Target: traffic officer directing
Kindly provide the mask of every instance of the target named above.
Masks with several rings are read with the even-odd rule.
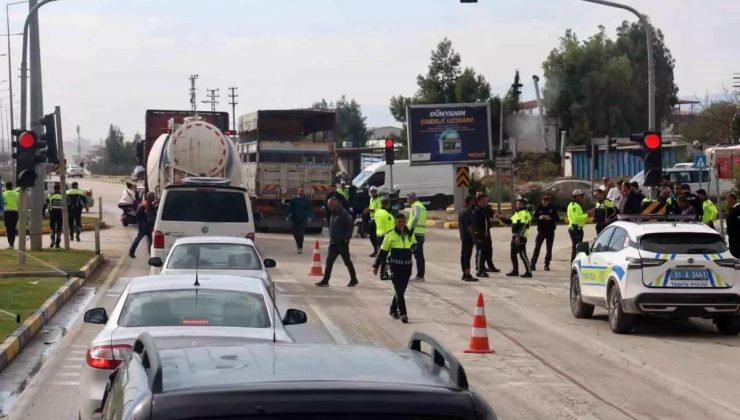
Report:
[[[4,211],[4,223],[8,242],[8,246],[10,249],[14,248],[15,240],[17,233],[17,227],[19,212],[20,193],[13,189],[13,183],[8,181],[5,185],[5,190],[2,194],[2,200]]]
[[[83,208],[89,211],[87,204],[87,199],[84,192],[78,188],[78,183],[73,181],[71,189],[67,191],[69,227],[70,231],[70,238],[72,239],[73,235],[76,234],[76,240],[80,243],[81,221],[81,216]]]
[[[616,219],[616,210],[613,202],[606,197],[604,191],[600,189],[594,190],[595,208],[593,211],[596,233],[597,235],[611,223]]]
[[[369,224],[368,231],[371,243],[373,247],[373,251],[370,257],[376,257],[378,245],[377,240],[376,228],[374,219],[375,211],[381,208],[381,198],[378,194],[378,188],[375,186],[371,186],[369,189],[370,198],[368,208],[363,211],[367,214],[369,218]]]
[[[700,189],[696,191],[697,198],[701,201],[702,205],[703,213],[701,222],[705,224],[714,229],[714,222],[717,218],[719,212],[715,204],[709,199],[706,190]]]
[[[407,310],[404,296],[408,285],[412,270],[412,256],[416,243],[415,235],[406,227],[406,218],[403,213],[399,213],[395,218],[395,225],[393,229],[386,234],[380,246],[379,253],[373,267],[373,273],[377,275],[380,267],[385,264],[387,258],[391,273],[391,279],[394,287],[395,293],[390,306],[390,316],[397,320],[399,317],[404,324],[408,322]]]
[[[414,234],[416,241],[414,255],[416,262],[417,274],[415,279],[418,281],[424,281],[425,271],[425,260],[423,247],[425,240],[425,234],[427,211],[425,206],[417,198],[416,193],[412,192],[407,195],[407,200],[411,207],[411,211],[409,221],[409,230]]]
[[[60,192],[62,187],[58,183],[54,185],[54,192],[48,196],[47,202],[47,206],[49,209],[49,217],[51,237],[51,248],[59,248],[62,234],[63,220],[63,198]]]
[[[567,208],[567,215],[569,226],[569,234],[572,242],[571,263],[575,258],[577,244],[583,242],[584,236],[583,228],[585,225],[588,215],[584,213],[582,205],[584,200],[584,193],[579,189],[575,189],[572,193],[572,199]]]
[[[381,208],[377,209],[374,214],[374,217],[376,229],[376,233],[378,246],[383,243],[385,235],[394,228],[394,219],[392,214],[388,210],[391,201],[387,198],[383,198],[381,201]],[[381,280],[390,280],[386,269],[386,265],[385,261],[382,261],[380,266],[381,270]]]
[[[550,271],[549,265],[552,259],[552,250],[554,241],[556,225],[560,222],[558,211],[550,203],[550,197],[544,194],[541,198],[541,205],[536,208],[534,215],[534,219],[537,223],[537,235],[535,241],[535,246],[532,259],[531,258],[532,271],[536,271],[536,263],[538,259],[543,242],[546,242],[546,252],[544,262],[544,271]]]
[[[510,277],[519,276],[519,269],[518,258],[521,258],[526,272],[520,276],[526,278],[532,277],[530,262],[526,254],[526,245],[529,226],[532,220],[532,216],[526,208],[526,199],[520,196],[516,200],[516,210],[510,219],[502,217],[500,218],[506,225],[511,225],[512,231],[512,238],[511,242],[510,255],[512,263],[512,271],[505,275]]]

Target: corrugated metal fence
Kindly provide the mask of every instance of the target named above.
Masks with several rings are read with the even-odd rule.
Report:
[[[615,152],[609,152],[609,164],[608,175],[606,169],[606,155],[603,146],[596,156],[597,167],[594,173],[594,178],[600,178],[604,176],[615,177],[631,177],[643,170],[643,162],[640,148],[620,148]],[[570,150],[571,155],[572,177],[582,179],[590,179],[591,157],[582,146],[581,151],[575,148]],[[677,145],[675,147],[667,146],[663,146],[663,164],[664,168],[673,167],[681,158],[685,147]]]

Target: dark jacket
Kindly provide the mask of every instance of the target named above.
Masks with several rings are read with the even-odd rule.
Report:
[[[533,219],[537,224],[538,232],[548,233],[552,232],[556,229],[556,225],[560,222],[558,211],[551,205],[546,207],[539,205],[536,209],[534,213]],[[540,216],[549,216],[551,220],[540,220]]]
[[[472,242],[474,240],[473,236],[470,231],[470,227],[474,232],[475,228],[475,222],[474,209],[467,207],[462,209],[458,214],[458,224],[460,236],[460,239],[463,240]]]
[[[640,214],[642,210],[642,205],[643,197],[635,191],[631,191],[627,196],[623,198],[622,203],[622,207],[618,210],[622,214]]]
[[[312,216],[313,215],[310,203],[308,199],[304,197],[300,197],[296,196],[290,200],[288,207],[288,217],[291,222],[296,223],[307,223]]]
[[[683,194],[686,198],[689,203],[696,211],[697,219],[702,221],[703,211],[703,206],[701,200],[693,193],[690,192]]]
[[[330,244],[342,244],[347,242],[351,239],[354,227],[354,224],[349,214],[343,207],[339,206],[336,211],[331,213],[330,232]]]
[[[489,208],[481,208],[480,206],[476,206],[474,210],[474,226],[475,232],[474,237],[477,242],[483,241],[487,238],[490,238],[490,227]]]
[[[143,202],[138,208],[136,214],[137,223],[139,232],[145,234],[150,234],[153,230],[156,219],[157,207],[146,202]]]
[[[736,258],[740,258],[740,205],[737,205],[729,210],[726,221],[729,241],[729,248],[732,255]]]

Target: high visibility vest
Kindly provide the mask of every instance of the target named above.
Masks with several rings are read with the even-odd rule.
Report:
[[[345,200],[349,200],[349,192],[347,188],[338,188],[337,191],[337,193],[343,196]]]
[[[703,209],[702,222],[706,224],[713,222],[717,219],[718,214],[718,210],[715,204],[711,200],[707,199],[702,204]]]
[[[368,205],[370,216],[373,217],[375,212],[375,211],[381,208],[381,198],[378,194],[374,197],[370,197],[369,206]]]
[[[412,264],[412,254],[411,249],[416,243],[415,235],[411,234],[407,231],[401,232],[394,228],[386,234],[380,248],[381,251],[388,252],[388,263],[394,265],[408,265]]]
[[[412,205],[412,210],[411,215],[409,221],[409,228],[413,230],[414,234],[422,235],[425,234],[427,211],[425,207],[421,202],[417,200]],[[418,212],[418,218],[414,218],[414,211]]]
[[[567,208],[567,215],[569,224],[571,228],[583,228],[587,220],[588,216],[583,210],[582,206],[578,202],[572,201]]]
[[[512,235],[527,238],[529,227],[532,220],[532,215],[526,209],[522,209],[517,211],[513,214],[511,218],[512,226]]]
[[[52,193],[54,194],[50,194],[47,200],[48,205],[50,210],[62,210],[63,202],[63,198],[61,194],[59,193]]]
[[[67,191],[67,195],[69,203],[69,207],[74,208],[82,208],[86,202],[86,198],[85,194],[82,190],[75,188],[76,189],[71,189]]]
[[[377,236],[383,236],[390,231],[394,229],[395,225],[393,216],[384,208],[380,208],[375,211],[374,219],[376,226],[376,232]]]
[[[14,190],[3,191],[2,196],[4,211],[18,211],[19,207],[20,193]]]
[[[594,218],[597,224],[605,224],[610,217],[615,211],[615,207],[613,201],[606,199],[602,202],[595,202]]]

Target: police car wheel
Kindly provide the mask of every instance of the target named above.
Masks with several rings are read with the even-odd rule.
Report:
[[[721,316],[714,319],[716,325],[719,332],[724,335],[737,335],[740,331],[740,317],[736,316]]]
[[[594,306],[589,304],[583,303],[580,288],[579,278],[577,273],[574,273],[571,278],[570,293],[570,305],[572,313],[575,318],[591,318],[594,311]]]
[[[621,297],[619,287],[615,285],[609,290],[608,305],[608,320],[610,328],[614,333],[621,334],[630,333],[634,325],[635,318],[634,315],[624,313],[622,306]]]

